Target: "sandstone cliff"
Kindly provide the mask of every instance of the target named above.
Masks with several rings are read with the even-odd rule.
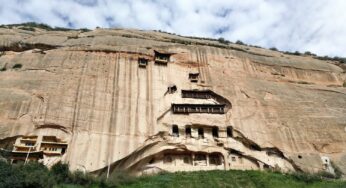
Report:
[[[315,172],[323,170],[333,171],[335,165],[346,173],[346,88],[342,86],[346,79],[345,69],[336,62],[321,61],[309,56],[294,56],[264,49],[232,44],[226,45],[217,41],[182,37],[159,32],[118,29],[98,29],[89,32],[73,31],[49,31],[38,29],[34,31],[0,28],[0,48],[2,52],[0,58],[0,146],[10,152],[15,141],[24,136],[54,136],[68,144],[66,152],[50,158],[49,152],[44,154],[44,161],[48,166],[60,160],[70,164],[73,169],[80,169],[92,172],[103,172],[108,170],[125,169],[138,174],[163,171],[224,169],[236,168],[248,169],[279,168],[284,171],[298,170]],[[226,105],[222,113],[175,113],[171,104],[190,104],[194,110],[203,110],[204,106],[197,108],[193,105]],[[182,91],[207,91],[208,98],[182,97]],[[168,55],[170,60],[165,64],[155,63],[155,51]],[[143,66],[139,66],[138,58],[148,59]]]

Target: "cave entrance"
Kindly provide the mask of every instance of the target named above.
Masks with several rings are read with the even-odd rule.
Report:
[[[175,137],[179,137],[179,130],[177,125],[173,125],[172,128],[172,135]]]
[[[227,137],[233,137],[233,127],[232,126],[228,126],[227,129]]]
[[[194,165],[197,166],[207,166],[206,154],[205,156],[205,154],[199,154],[201,153],[197,154],[196,153],[194,160]]]
[[[210,154],[209,157],[209,165],[212,165],[217,166],[222,164],[221,157],[219,154]]]
[[[189,126],[185,128],[185,134],[187,138],[191,138],[191,126],[190,128]]]
[[[213,127],[212,130],[212,135],[214,138],[218,138],[219,136],[219,128],[217,127]]]
[[[204,132],[203,128],[198,128],[198,138],[203,139],[204,139]]]

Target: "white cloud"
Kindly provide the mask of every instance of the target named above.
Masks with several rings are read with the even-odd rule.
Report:
[[[90,28],[101,27],[118,27],[144,29],[155,29],[178,33],[183,35],[207,37],[223,37],[232,41],[241,40],[246,43],[268,47],[276,47],[281,50],[300,51],[311,51],[320,55],[341,56],[346,56],[346,12],[346,1],[342,0],[244,0],[188,0],[173,0],[169,1],[151,0],[138,0],[134,1],[118,0],[14,0],[0,0],[0,24],[9,24],[33,21],[46,23],[53,26],[81,28],[86,27]]]

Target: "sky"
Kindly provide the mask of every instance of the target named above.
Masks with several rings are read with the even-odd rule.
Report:
[[[346,0],[126,0],[0,0],[0,24],[10,24],[28,22],[33,22],[45,23],[52,26],[75,28],[88,28],[92,29],[96,27],[109,28],[131,28],[149,30],[160,30],[190,36],[218,38],[222,37],[233,42],[240,40],[247,44],[256,45],[268,48],[274,47],[283,51],[298,51],[303,52],[308,51],[322,55],[346,57]]]

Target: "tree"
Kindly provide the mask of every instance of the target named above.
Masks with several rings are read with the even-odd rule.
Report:
[[[69,181],[69,166],[70,165],[59,162],[57,164],[53,165],[50,171],[51,175],[54,176],[55,179],[57,183],[68,183]]]
[[[236,44],[242,45],[245,45],[242,41],[238,40],[237,39]]]

